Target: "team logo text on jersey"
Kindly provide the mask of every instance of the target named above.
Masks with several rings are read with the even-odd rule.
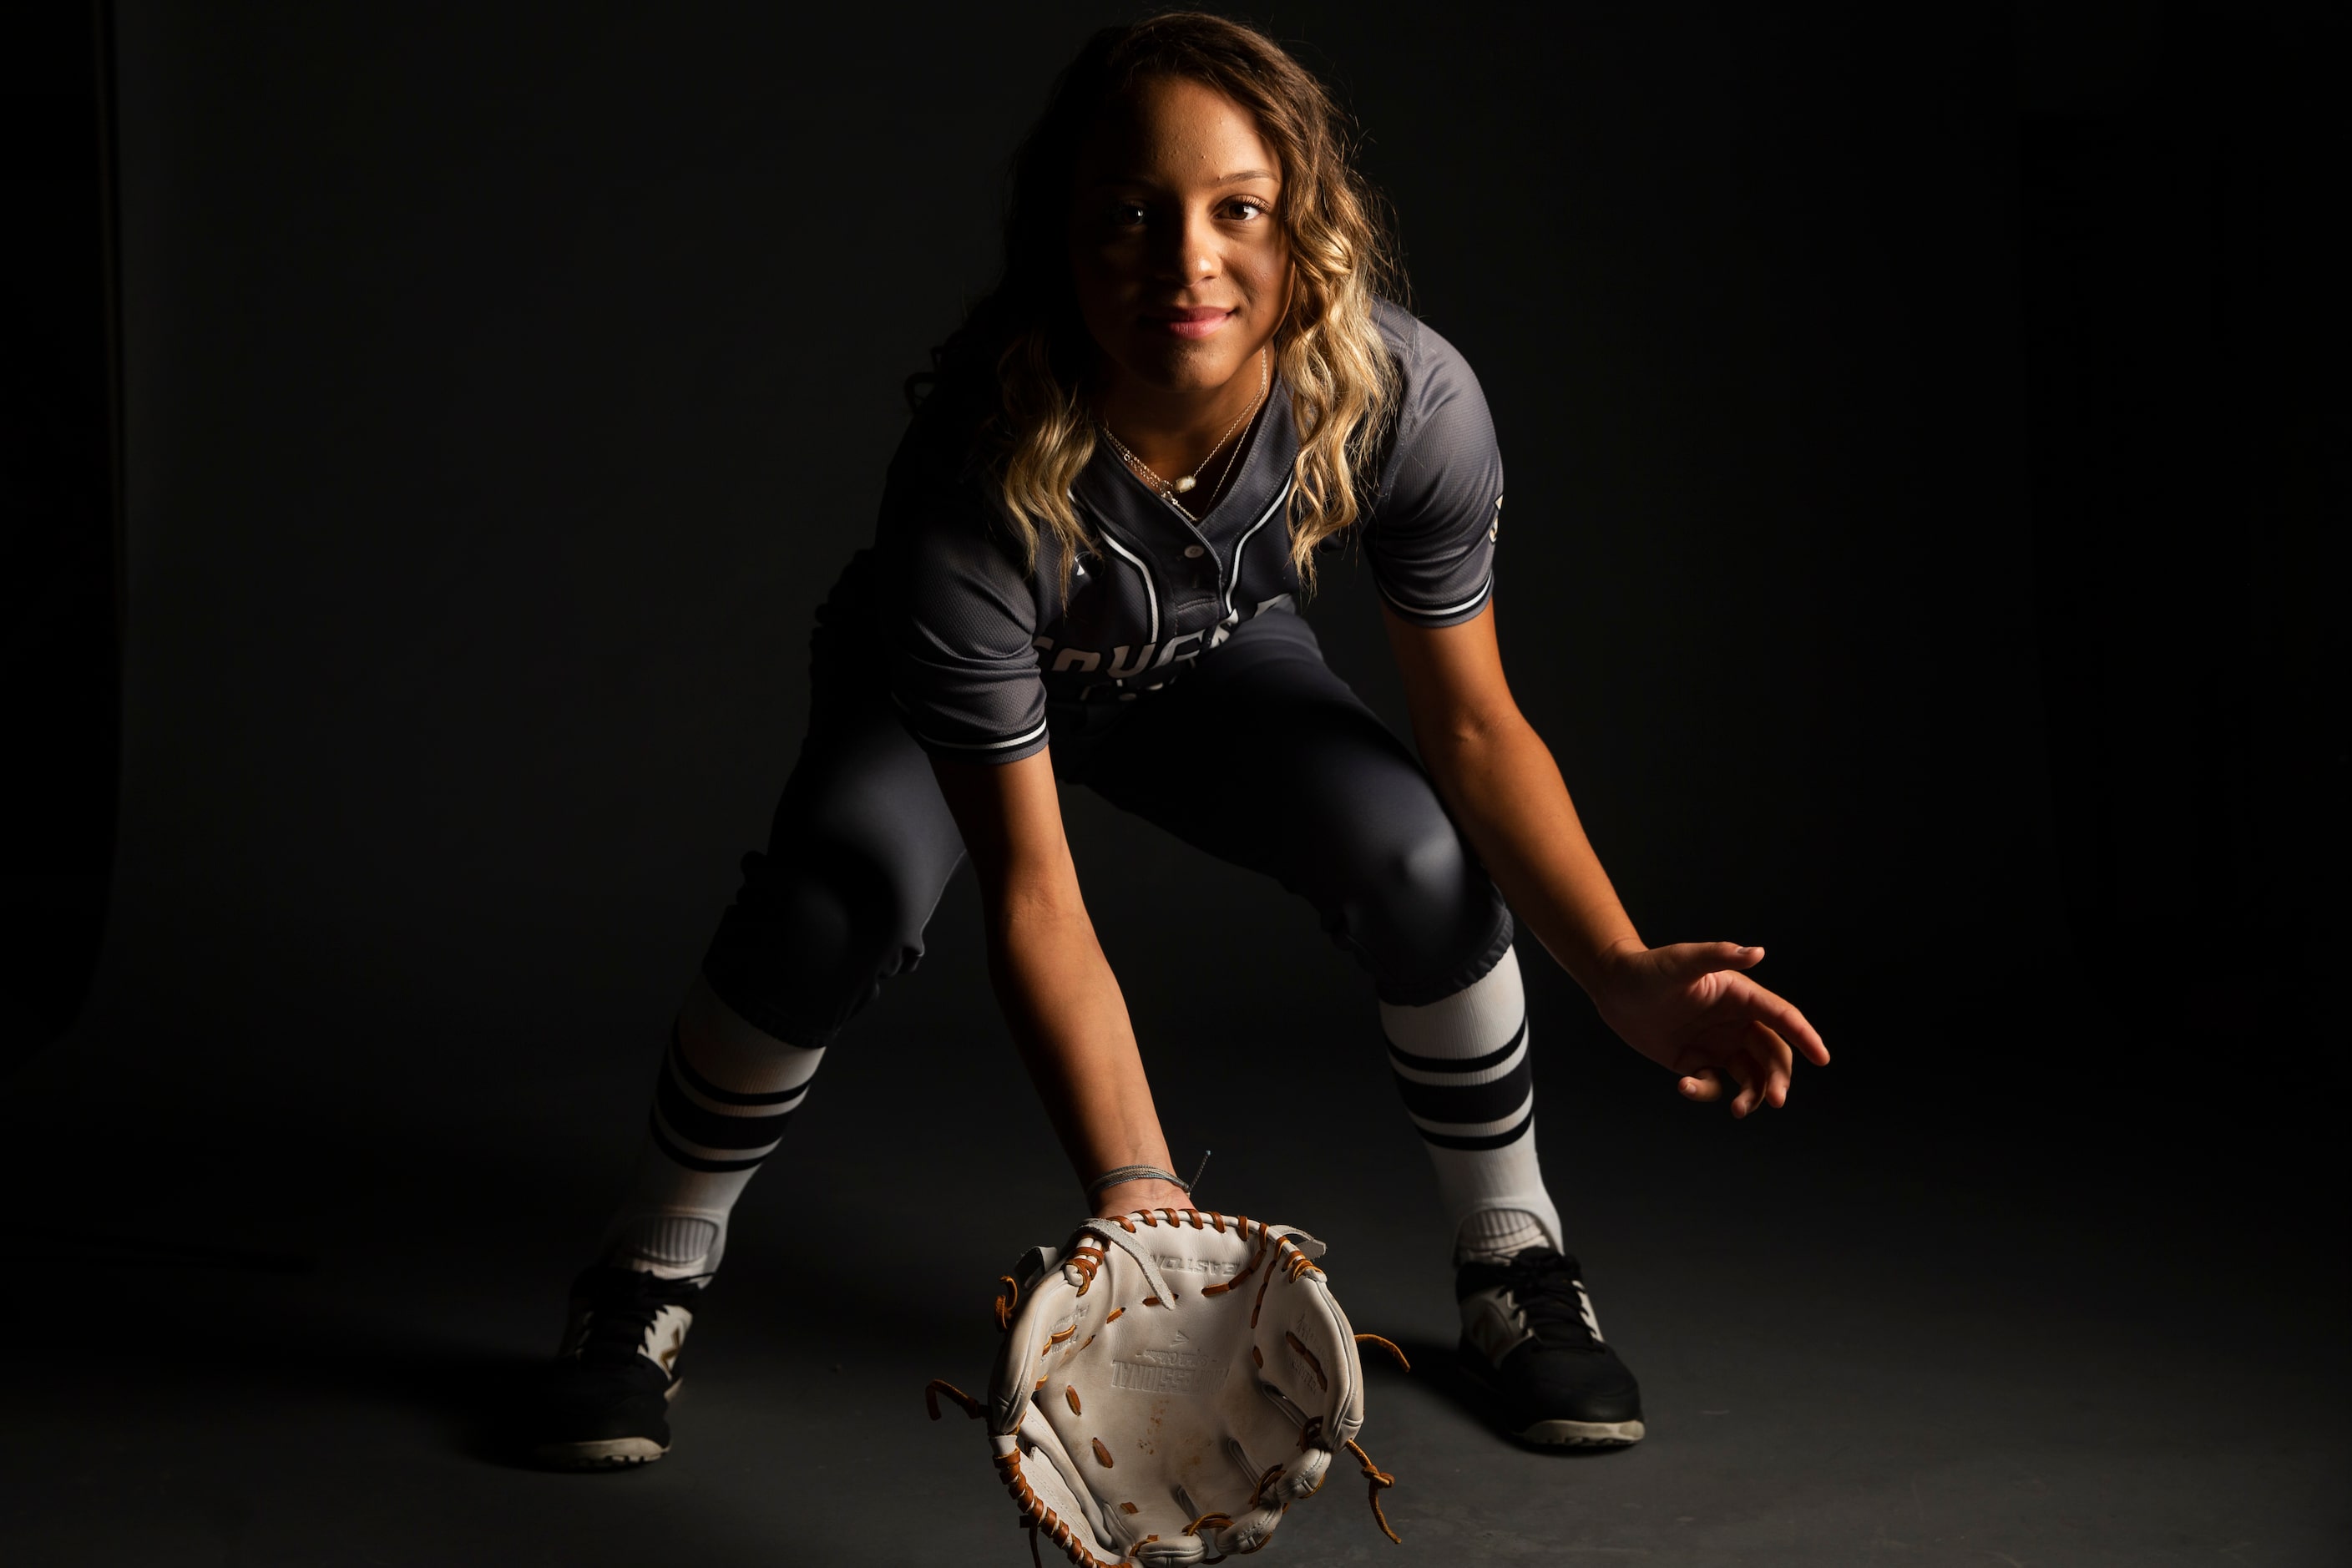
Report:
[[[1108,679],[1122,681],[1148,672],[1161,671],[1191,662],[1202,653],[1222,645],[1242,621],[1275,609],[1295,606],[1294,595],[1285,593],[1261,602],[1245,616],[1237,610],[1212,627],[1181,634],[1160,643],[1123,644],[1108,650],[1087,648],[1069,644],[1057,644],[1053,637],[1040,635],[1033,639],[1042,669],[1054,674],[1099,675]]]

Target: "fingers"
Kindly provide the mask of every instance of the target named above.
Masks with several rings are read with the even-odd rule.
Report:
[[[1745,1065],[1743,1081],[1739,1083],[1738,1094],[1733,1098],[1729,1108],[1734,1120],[1743,1119],[1764,1103],[1769,1091],[1769,1074],[1758,1070],[1752,1063]]]
[[[1698,1103],[1711,1103],[1727,1100],[1734,1119],[1743,1119],[1758,1104],[1758,1092],[1727,1069],[1710,1068],[1699,1074],[1684,1078],[1678,1081],[1678,1089],[1685,1098]]]
[[[1719,942],[1679,943],[1653,950],[1653,955],[1667,976],[1680,983],[1725,970],[1745,970],[1760,962],[1765,955],[1762,948]]]
[[[1817,1066],[1828,1066],[1830,1055],[1819,1034],[1797,1008],[1776,994],[1759,986],[1756,1013],[1759,1026],[1767,1026],[1784,1041],[1792,1041],[1807,1060]]]
[[[1750,1064],[1754,1070],[1751,1081],[1754,1100],[1748,1108],[1753,1110],[1768,1104],[1775,1109],[1784,1106],[1792,1078],[1794,1055],[1788,1042],[1764,1024],[1752,1025]]]
[[[1676,1088],[1685,1098],[1699,1104],[1727,1100],[1734,1119],[1742,1119],[1759,1108],[1784,1106],[1792,1079],[1794,1054],[1788,1042],[1765,1025],[1752,1021],[1726,1060],[1679,1078]]]
[[[1749,1113],[1767,1105],[1777,1108],[1785,1104],[1793,1069],[1793,1054],[1785,1040],[1761,1023],[1751,1023],[1741,1043],[1740,1055],[1735,1069],[1740,1082],[1740,1091],[1730,1105],[1735,1119],[1743,1119]]]
[[[1678,1090],[1687,1099],[1699,1103],[1711,1103],[1722,1098],[1726,1091],[1726,1080],[1710,1068],[1698,1074],[1680,1078],[1677,1084]]]
[[[1728,983],[1712,1010],[1718,1017],[1729,1013],[1745,1016],[1773,1030],[1780,1037],[1791,1043],[1814,1066],[1827,1066],[1831,1056],[1817,1031],[1797,1008],[1777,994],[1745,977]]]

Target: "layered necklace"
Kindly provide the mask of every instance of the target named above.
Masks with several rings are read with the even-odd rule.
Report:
[[[1096,420],[1099,430],[1120,458],[1166,500],[1189,515],[1198,517],[1176,499],[1196,489],[1200,474],[1264,403],[1270,382],[1270,361],[1265,345],[1260,346],[1261,385],[1255,398],[1234,420],[1192,473],[1171,480],[1163,478],[1125,446],[1101,419]],[[1234,443],[1207,498],[1212,504],[1225,484],[1239,451],[1239,443]]]

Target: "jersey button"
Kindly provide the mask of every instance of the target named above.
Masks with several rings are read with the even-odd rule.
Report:
[[[1205,552],[1204,547],[1199,544],[1186,546],[1182,552],[1186,559],[1197,559],[1202,556]]]

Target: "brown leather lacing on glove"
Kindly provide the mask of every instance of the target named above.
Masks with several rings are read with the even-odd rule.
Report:
[[[1370,1479],[1370,1500],[1376,1520],[1383,1532],[1394,1542],[1402,1544],[1401,1539],[1388,1524],[1379,1500],[1379,1491],[1394,1485],[1394,1476],[1379,1470],[1360,1445],[1351,1440],[1347,1445],[1363,1463],[1365,1475]],[[1352,1338],[1360,1344],[1374,1344],[1386,1351],[1407,1373],[1411,1372],[1410,1361],[1400,1347],[1381,1335],[1358,1331]]]
[[[1268,1249],[1268,1237],[1265,1227],[1261,1224],[1257,1246],[1249,1261],[1228,1280],[1204,1287],[1201,1292],[1204,1297],[1229,1292],[1237,1287],[1256,1269]],[[1244,1236],[1249,1222],[1244,1219],[1241,1223]]]
[[[994,1461],[1004,1482],[1024,1514],[1023,1525],[1030,1530],[1034,1562],[1040,1562],[1035,1538],[1040,1531],[1055,1542],[1078,1568],[1121,1568],[1120,1563],[1104,1561],[1087,1549],[1059,1515],[1038,1498],[1023,1475],[1017,1450],[996,1456]],[[971,1418],[982,1419],[986,1412],[982,1402],[966,1394],[944,1380],[933,1379],[925,1387],[926,1405],[931,1420],[942,1418],[938,1398],[944,1394],[961,1405]]]
[[[933,1379],[926,1385],[925,1399],[930,1419],[936,1421],[941,1418],[938,1397],[944,1393],[964,1408],[969,1416],[975,1419],[982,1418],[984,1413],[982,1402],[967,1394],[945,1380]]]
[[[1369,1479],[1369,1500],[1377,1523],[1384,1534],[1394,1543],[1402,1544],[1401,1539],[1386,1521],[1380,1500],[1380,1492],[1395,1485],[1395,1477],[1380,1469],[1358,1442],[1347,1438],[1345,1445],[1361,1463],[1363,1475]]]
[[[1105,1258],[1105,1253],[1100,1247],[1083,1244],[1074,1249],[1070,1256],[1064,1260],[1066,1266],[1076,1268],[1082,1277],[1076,1294],[1083,1297],[1090,1288]]]
[[[1318,1392],[1328,1392],[1329,1381],[1319,1360],[1296,1333],[1286,1331],[1284,1337],[1290,1349],[1307,1365],[1316,1379]]]
[[[1255,1300],[1250,1321],[1253,1328],[1257,1326],[1265,1293],[1273,1279],[1275,1268],[1287,1265],[1289,1279],[1295,1282],[1308,1273],[1319,1274],[1323,1272],[1286,1236],[1276,1237],[1274,1247],[1274,1264],[1269,1267]],[[1287,1247],[1292,1256],[1286,1259],[1282,1252]],[[1265,1234],[1267,1228],[1261,1224],[1261,1236]]]
[[[1066,1521],[1038,1498],[1024,1476],[1017,1450],[995,1456],[994,1462],[1009,1491],[1025,1516],[1024,1522],[1032,1531],[1033,1562],[1040,1562],[1035,1537],[1041,1533],[1059,1546],[1076,1568],[1121,1568],[1129,1554],[1115,1563],[1101,1559],[1086,1547]]]

